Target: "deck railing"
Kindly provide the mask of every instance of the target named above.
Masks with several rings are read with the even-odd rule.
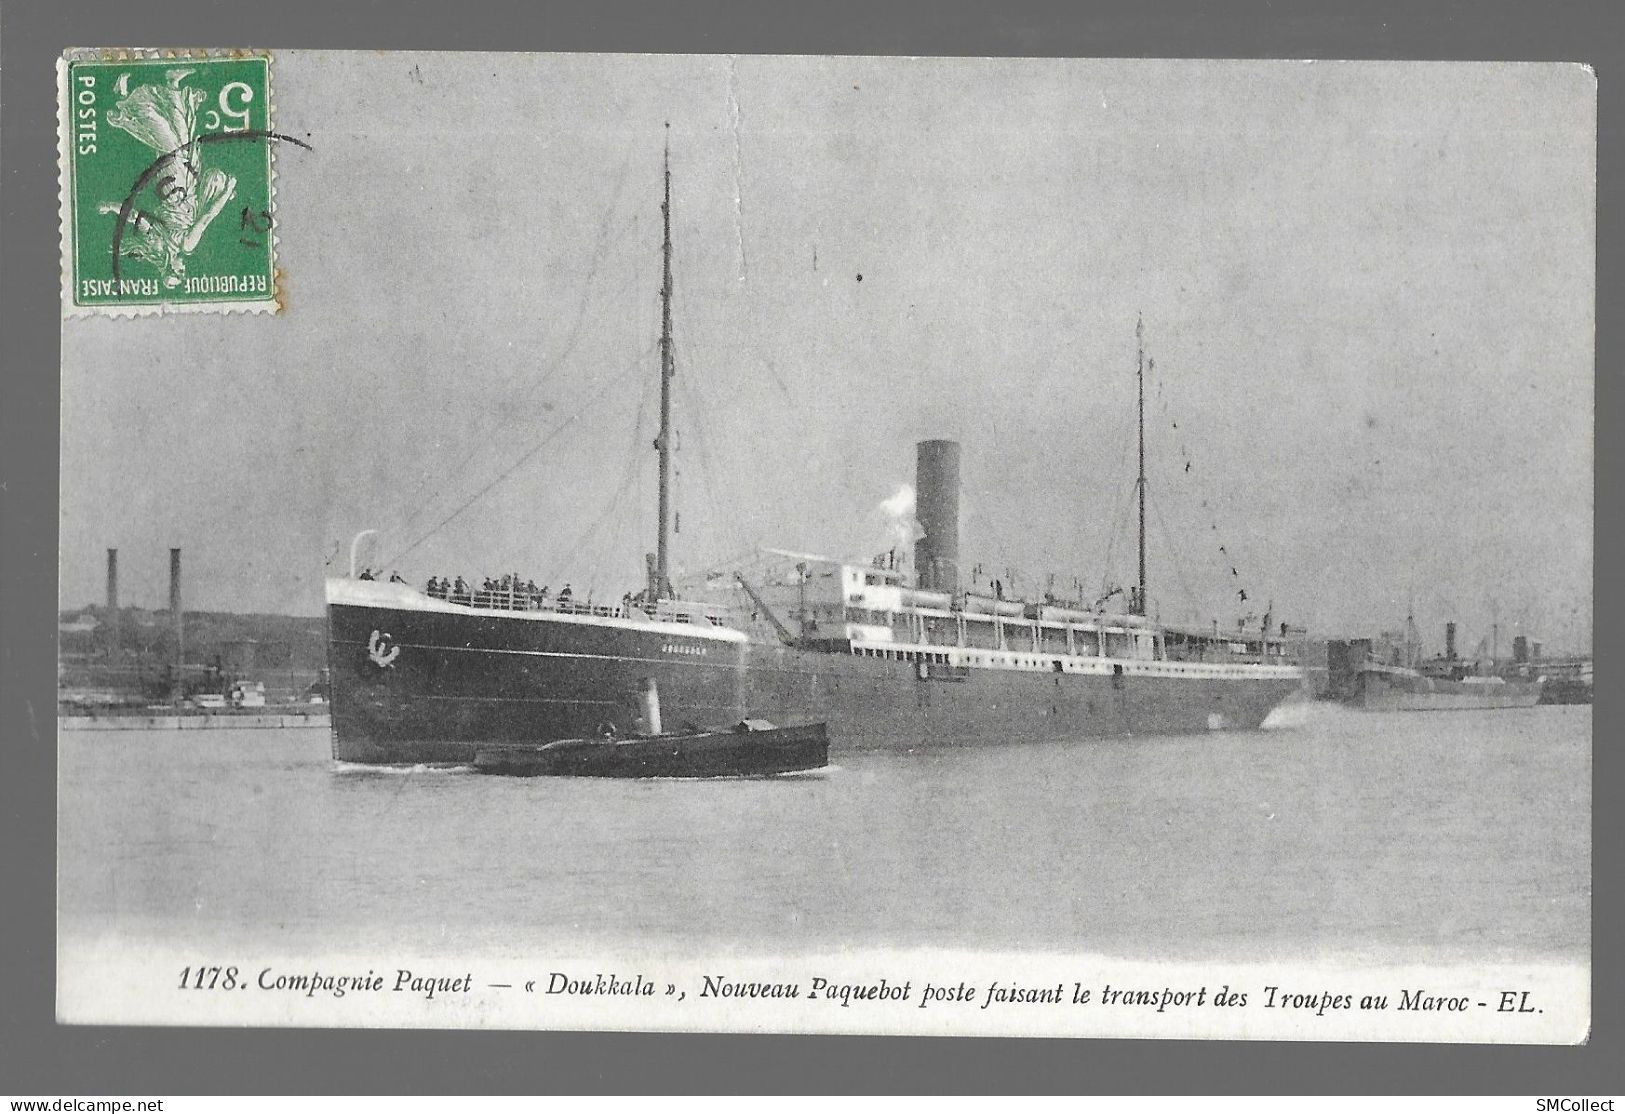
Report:
[[[731,615],[727,609],[688,601],[660,600],[651,606],[629,600],[613,604],[596,603],[589,597],[559,597],[510,589],[452,589],[444,592],[436,591],[427,594],[450,603],[477,609],[516,612],[548,612],[560,614],[716,626],[731,626]]]

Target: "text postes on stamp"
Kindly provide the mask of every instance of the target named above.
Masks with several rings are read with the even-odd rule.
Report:
[[[63,166],[63,308],[68,315],[158,313],[180,311],[275,311],[279,308],[274,267],[273,146],[269,56],[259,53],[134,55],[86,51],[67,54],[60,65],[60,155]]]

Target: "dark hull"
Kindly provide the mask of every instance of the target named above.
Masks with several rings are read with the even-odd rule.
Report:
[[[824,725],[755,731],[735,731],[625,739],[562,740],[543,745],[484,746],[477,751],[474,764],[478,772],[511,776],[564,776],[622,778],[682,777],[695,778],[767,776],[818,769],[828,765],[828,744]]]
[[[452,613],[334,604],[328,608],[334,757],[362,763],[472,763],[481,745],[590,737],[610,723],[623,732],[637,730],[644,679],[657,682],[665,727],[692,732],[757,716],[785,726],[827,722],[832,751],[894,750],[1257,728],[1273,708],[1302,685],[1298,675],[1191,677],[1161,675],[1129,665],[1123,675],[972,669],[955,676],[922,675],[915,663],[610,626],[597,627],[522,619],[496,612]],[[387,646],[401,651],[383,666],[370,656],[372,632],[388,632]]]
[[[640,730],[642,691],[648,677],[657,683],[667,728],[695,732],[745,719],[741,691],[742,643],[605,625],[526,620],[493,611],[469,614],[330,604],[328,612],[334,758],[363,763],[472,763],[479,744],[540,742]],[[388,638],[377,646],[400,651],[383,666],[372,657],[375,633]]]
[[[1355,690],[1347,702],[1357,708],[1373,711],[1423,711],[1533,707],[1540,702],[1543,686],[1541,681],[1507,681],[1500,683],[1478,683],[1431,678],[1410,673],[1365,671],[1359,674]]]
[[[748,687],[752,714],[780,724],[816,717],[827,721],[835,750],[920,749],[1077,738],[1194,733],[1220,729],[1256,729],[1279,703],[1301,687],[1301,678],[1180,678],[1145,674],[1091,675],[973,668],[958,676],[929,674],[922,679],[916,664],[755,645],[749,648]]]
[[[1593,684],[1585,681],[1563,679],[1557,680],[1547,679],[1542,687],[1539,704],[1584,704],[1588,705],[1593,703]]]

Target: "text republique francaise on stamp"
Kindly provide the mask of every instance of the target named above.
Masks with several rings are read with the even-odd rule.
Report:
[[[285,139],[272,131],[269,55],[261,52],[83,51],[70,51],[59,63],[64,312],[71,316],[91,314],[125,315],[189,311],[278,311],[275,254],[273,172],[274,147]]]

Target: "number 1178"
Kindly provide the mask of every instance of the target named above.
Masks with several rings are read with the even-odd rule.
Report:
[[[222,966],[200,967],[195,968],[187,967],[182,970],[179,989],[234,989],[238,984],[238,969],[234,966]]]

